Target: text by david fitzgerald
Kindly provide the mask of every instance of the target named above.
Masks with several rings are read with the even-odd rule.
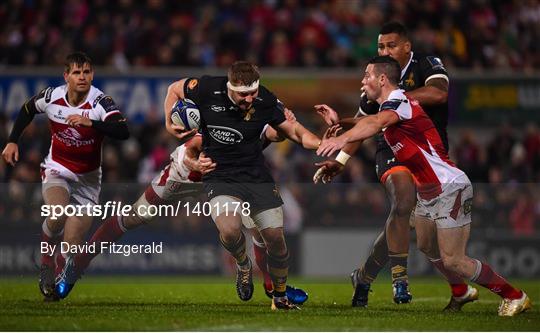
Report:
[[[61,242],[59,245],[60,254],[65,254],[72,255],[84,253],[89,254],[99,254],[104,253],[117,254],[121,254],[125,256],[129,256],[132,254],[161,254],[163,250],[163,246],[162,242],[153,242],[149,244],[117,244],[113,242],[104,242],[88,244],[87,241],[85,244],[77,245],[71,245],[66,242]],[[52,255],[56,252],[58,245],[51,245],[46,242],[41,242],[41,253],[44,254]]]

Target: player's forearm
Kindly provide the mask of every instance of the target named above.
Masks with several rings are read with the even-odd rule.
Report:
[[[447,85],[445,90],[444,84],[438,83],[437,82],[437,86],[433,85],[427,85],[411,91],[406,93],[408,96],[414,99],[418,100],[419,104],[424,106],[439,105],[447,102],[448,96],[448,92]]]
[[[30,124],[34,117],[36,113],[34,102],[34,98],[32,98],[23,105],[20,110],[18,114],[8,139],[8,142],[17,143],[25,128]]]
[[[351,156],[355,154],[360,147],[363,141],[361,140],[360,140],[353,142],[349,142],[349,143],[345,145],[345,147],[340,150]]]
[[[302,145],[305,149],[317,149],[319,146],[321,141],[319,137],[318,137],[310,131],[305,128],[304,126],[297,122],[295,124],[295,135],[297,138],[297,142]]]
[[[347,144],[352,143],[358,141],[362,141],[366,139],[371,137],[381,131],[383,127],[378,121],[376,116],[368,116],[358,121],[356,125],[351,129],[343,134],[347,140]]]
[[[129,130],[127,124],[125,120],[115,121],[102,121],[92,120],[92,127],[99,131],[105,135],[119,140],[124,140],[128,139],[130,135]]]
[[[363,116],[362,117],[348,118],[340,119],[339,124],[344,130],[348,130],[355,126],[356,124]]]
[[[164,102],[164,111],[166,124],[169,125],[171,124],[171,116],[172,108],[175,102],[179,100],[184,98],[183,86],[184,86],[185,79],[183,79],[173,83],[168,87],[166,96]]]

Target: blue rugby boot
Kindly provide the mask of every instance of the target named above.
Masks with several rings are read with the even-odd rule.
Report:
[[[401,304],[410,303],[412,300],[412,296],[408,289],[408,282],[404,280],[398,280],[393,283],[393,299],[396,304]]]
[[[293,286],[287,285],[286,288],[286,295],[290,303],[296,304],[297,305],[301,305],[306,302],[308,298],[308,294],[303,290],[299,288],[297,288]],[[273,298],[273,289],[268,289],[266,285],[262,284],[265,291],[266,296],[271,299]]]
[[[55,288],[55,292],[56,296],[62,299],[66,298],[69,294],[73,288],[76,282],[80,278],[80,274],[76,268],[74,261],[72,257],[67,257],[64,267],[56,279]]]
[[[287,285],[286,288],[286,293],[288,300],[292,303],[297,305],[301,305],[306,302],[308,298],[308,294],[303,290],[299,288],[295,288],[294,286]]]

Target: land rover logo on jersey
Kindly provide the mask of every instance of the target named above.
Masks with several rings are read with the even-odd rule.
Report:
[[[215,140],[220,143],[225,144],[233,144],[241,142],[244,136],[238,131],[232,128],[220,126],[213,126],[209,125],[207,127],[209,131],[210,136]]]
[[[211,105],[211,107],[210,107],[212,111],[217,112],[221,112],[226,111],[226,107],[224,106],[215,105]]]

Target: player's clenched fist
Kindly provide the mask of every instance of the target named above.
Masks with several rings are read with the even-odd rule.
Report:
[[[19,161],[19,156],[18,145],[15,143],[11,142],[7,144],[2,153],[2,156],[6,162],[7,163],[15,167],[15,163]]]

